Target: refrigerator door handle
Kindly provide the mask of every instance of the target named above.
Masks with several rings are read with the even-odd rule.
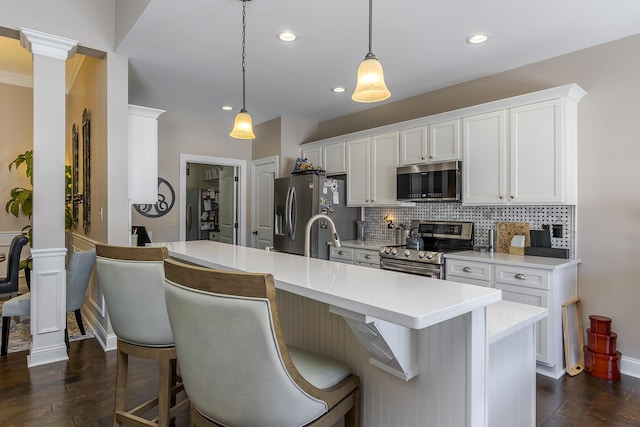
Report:
[[[287,190],[287,194],[285,204],[285,228],[286,234],[288,239],[291,240],[291,228],[290,224],[291,218],[291,192],[292,188],[290,186]]]
[[[295,240],[296,227],[297,209],[297,200],[296,196],[295,187],[291,187],[291,193],[290,214],[290,218],[289,222],[290,226],[290,239]]]
[[[187,235],[190,233],[192,225],[193,220],[192,217],[192,206],[190,205],[188,205],[187,210]]]

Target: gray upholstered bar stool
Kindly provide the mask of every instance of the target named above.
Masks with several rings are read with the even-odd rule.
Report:
[[[342,362],[285,345],[277,309],[274,279],[272,275],[228,272],[201,268],[166,259],[165,266],[167,308],[181,366],[181,373],[191,404],[190,420],[192,426],[263,427],[268,426],[332,426],[344,416],[346,426],[360,426],[360,382]]]
[[[129,425],[166,427],[179,412],[188,408],[188,398],[176,404],[176,394],[183,390],[182,384],[178,382],[176,352],[167,314],[164,291],[165,284],[163,262],[169,255],[165,247],[127,247],[96,245],[97,256],[96,267],[98,282],[102,289],[113,329],[117,337],[117,359],[116,392],[113,426]],[[159,364],[159,386],[158,397],[129,410],[125,410],[129,356],[158,360]],[[142,417],[157,405],[158,417],[149,420]]]

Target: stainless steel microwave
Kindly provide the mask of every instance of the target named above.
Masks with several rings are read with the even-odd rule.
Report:
[[[415,165],[397,168],[397,200],[402,201],[427,202],[461,202],[461,162],[458,161],[440,163]]]

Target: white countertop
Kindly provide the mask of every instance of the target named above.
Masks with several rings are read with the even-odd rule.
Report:
[[[506,253],[490,252],[468,251],[460,251],[462,252],[445,253],[445,259],[453,259],[475,261],[491,263],[495,263],[514,265],[522,267],[540,268],[552,270],[558,268],[562,268],[581,263],[581,259],[566,259],[525,255],[513,255]]]
[[[502,300],[488,306],[487,315],[488,335],[490,344],[496,342],[505,337],[537,321],[547,317],[548,311],[546,308]]]
[[[250,272],[271,273],[275,278],[277,288],[334,306],[414,329],[422,329],[501,300],[501,290],[418,276],[340,263],[277,252],[273,252],[209,241],[158,243],[154,245],[167,246],[171,257],[213,268]]]

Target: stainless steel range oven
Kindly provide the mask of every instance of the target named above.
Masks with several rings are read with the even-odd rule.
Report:
[[[471,250],[473,246],[473,222],[440,221],[411,221],[411,229],[414,239],[408,239],[406,246],[389,246],[380,248],[381,269],[390,270],[441,279],[445,279],[444,258],[444,253],[465,250]]]

